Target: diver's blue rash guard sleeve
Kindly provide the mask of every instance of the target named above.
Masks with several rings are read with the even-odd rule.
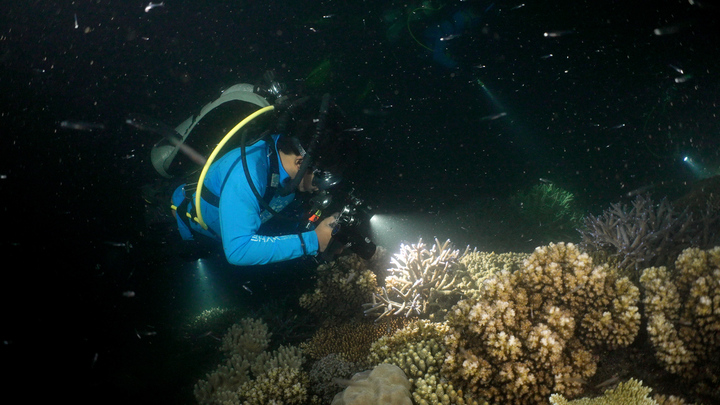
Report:
[[[224,251],[228,262],[235,265],[248,265],[272,263],[292,259],[303,256],[304,252],[299,237],[303,238],[307,255],[315,255],[318,251],[318,243],[317,234],[313,231],[304,232],[300,235],[264,236],[256,234],[262,222],[260,215],[262,210],[259,202],[247,182],[242,163],[234,165],[220,196],[219,219],[220,233]],[[252,147],[247,149],[247,162],[252,180],[259,194],[264,195],[270,170],[265,147],[259,148]]]

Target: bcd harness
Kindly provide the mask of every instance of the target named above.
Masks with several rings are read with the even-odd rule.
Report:
[[[190,220],[197,222],[197,218],[191,215],[194,210],[189,207],[194,200],[193,196],[196,191],[197,182],[185,184],[183,188],[185,197],[181,203],[177,206],[171,204],[171,209],[175,210],[178,216],[185,225],[193,234],[205,236],[193,230],[190,224]],[[276,194],[279,184],[279,166],[277,152],[274,143],[268,142],[268,156],[270,164],[270,174],[268,177],[266,189],[263,195],[263,200],[268,205]],[[219,203],[220,197],[211,191],[203,184],[201,192],[201,197],[205,202],[219,210]],[[231,174],[237,165],[242,163],[242,158],[238,157],[230,167],[226,175],[220,188],[221,194]],[[208,227],[206,230],[219,239],[219,235],[212,229]],[[304,241],[301,239],[304,254],[305,248]],[[266,141],[271,138],[266,137]]]

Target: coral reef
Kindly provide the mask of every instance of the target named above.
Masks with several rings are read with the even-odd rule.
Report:
[[[416,244],[408,245],[402,244],[400,253],[395,254],[391,262],[395,267],[388,269],[389,276],[385,278],[385,285],[380,293],[373,294],[371,303],[364,304],[366,314],[379,314],[378,320],[388,316],[402,315],[406,317],[413,315],[420,315],[432,318],[438,317],[461,297],[463,285],[469,281],[468,277],[463,264],[459,260],[461,256],[459,250],[455,250],[448,239],[443,245],[436,238],[434,246],[429,251],[421,240]]]
[[[596,398],[583,398],[570,401],[559,394],[553,394],[550,398],[551,405],[649,405],[655,405],[659,404],[648,396],[652,389],[644,386],[641,382],[634,379],[627,380],[629,381],[619,383],[616,387],[608,390],[601,396]]]
[[[342,355],[332,353],[315,362],[309,372],[310,384],[313,393],[317,394],[323,403],[327,404],[331,402],[336,394],[343,390],[341,387],[332,380],[339,378],[342,379],[349,379],[354,372],[358,371],[356,364],[345,360]]]
[[[320,328],[310,340],[302,344],[303,353],[313,359],[320,359],[332,353],[340,354],[347,360],[365,366],[371,344],[385,335],[389,335],[402,328],[413,319],[401,318],[394,318],[381,322],[354,322]]]
[[[360,310],[362,304],[368,301],[377,288],[376,274],[370,269],[376,262],[369,263],[353,253],[353,254],[338,257],[335,261],[318,266],[316,287],[313,291],[302,295],[300,299],[300,306],[324,320],[346,320],[356,315],[363,314]]]
[[[237,309],[215,307],[203,311],[198,315],[192,318],[183,328],[184,335],[188,338],[192,338],[208,332],[220,333],[236,322],[239,317]]]
[[[444,340],[449,352],[442,370],[454,383],[465,391],[495,403],[538,403],[546,400],[552,392],[574,397],[583,391],[580,380],[595,375],[598,349],[628,346],[633,341],[639,329],[640,319],[637,306],[640,291],[626,278],[620,278],[607,266],[593,266],[592,259],[572,244],[560,243],[538,248],[525,260],[521,269],[513,273],[505,271],[485,281],[479,295],[459,302],[447,315],[449,331]]]
[[[481,288],[483,282],[488,278],[505,270],[509,272],[513,272],[519,269],[524,261],[529,255],[524,253],[506,253],[498,254],[494,252],[487,252],[473,251],[464,255],[460,258],[460,262],[465,265],[468,273],[473,282],[467,284],[464,293],[469,296],[476,294]]]
[[[308,377],[305,372],[293,367],[284,366],[273,368],[253,381],[247,382],[241,386],[237,393],[239,399],[243,405],[291,404],[303,404],[308,398],[307,389],[308,383]]]
[[[270,335],[267,331],[267,326],[261,321],[249,318],[245,318],[230,328],[223,338],[221,349],[226,359],[212,372],[207,374],[206,379],[199,380],[194,388],[194,395],[200,405],[213,405],[217,404],[232,405],[236,404],[301,403],[307,399],[307,375],[299,369],[304,361],[299,348],[282,346],[271,353],[265,352],[268,346]]]
[[[368,359],[370,364],[386,363],[395,365],[401,368],[408,377],[410,384],[410,389],[415,404],[477,404],[470,398],[465,398],[440,376],[440,370],[446,354],[446,348],[443,342],[444,335],[448,333],[448,326],[443,323],[435,323],[425,320],[417,320],[409,324],[392,335],[383,337],[376,341],[371,347]]]
[[[547,241],[554,240],[565,240],[576,235],[575,229],[581,224],[584,214],[578,205],[573,194],[551,183],[542,183],[534,186],[526,191],[521,191],[511,197],[509,203],[517,212],[525,224],[514,227],[521,229],[520,233],[524,233],[526,237]],[[533,226],[531,230],[528,225]]]
[[[720,246],[706,251],[695,248],[687,248],[676,259],[674,272],[665,267],[652,267],[644,270],[640,279],[644,292],[645,311],[648,318],[648,331],[658,359],[669,372],[676,374],[695,384],[698,392],[720,399],[720,296]]]
[[[332,402],[332,405],[368,405],[372,404],[395,405],[412,405],[412,401],[410,397],[409,388],[410,384],[402,370],[396,366],[389,364],[381,364],[370,370],[355,374],[352,378],[349,385],[343,392],[336,395]]]
[[[589,252],[604,252],[617,262],[617,267],[635,279],[639,271],[647,267],[671,264],[681,250],[691,245],[693,236],[690,231],[694,229],[691,216],[685,211],[677,212],[666,198],[655,204],[649,197],[637,196],[630,207],[620,203],[613,204],[598,217],[589,216],[585,218],[584,226],[580,231],[582,235],[581,245]]]

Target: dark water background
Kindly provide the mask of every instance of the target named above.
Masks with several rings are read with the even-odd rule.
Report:
[[[25,395],[88,402],[187,403],[194,380],[202,375],[193,352],[176,342],[180,325],[203,308],[195,268],[174,256],[171,237],[147,232],[139,187],[157,178],[147,158],[155,139],[122,124],[129,113],[144,113],[175,126],[218,95],[221,89],[238,82],[257,82],[269,68],[290,84],[299,85],[323,60],[331,63],[329,78],[311,91],[332,93],[365,135],[361,159],[348,177],[359,193],[385,214],[398,215],[420,224],[390,240],[388,247],[393,252],[401,240],[438,237],[497,251],[528,247],[533,240],[506,246],[478,233],[457,231],[483,202],[500,200],[545,178],[573,193],[586,211],[596,214],[627,192],[660,181],[680,187],[698,179],[681,160],[687,155],[713,172],[720,167],[719,99],[720,11],[713,1],[591,1],[497,2],[485,12],[490,2],[448,2],[444,10],[473,8],[482,14],[478,23],[447,43],[459,66],[453,70],[439,64],[404,31],[390,39],[384,17],[393,9],[405,13],[419,4],[381,1],[165,1],[165,7],[145,12],[146,1],[4,1],[0,8],[0,197],[5,229],[3,236],[1,353],[5,391],[25,389]],[[233,270],[212,257],[209,261],[217,281],[217,305],[240,305],[250,310],[271,299],[294,297],[312,284],[306,263]],[[62,120],[103,123],[106,130],[88,132],[62,129]],[[476,81],[481,80],[500,104],[493,103]],[[128,242],[135,246],[130,251],[108,244]],[[679,83],[677,67],[693,77]],[[423,21],[412,22],[422,41]],[[241,286],[249,281],[254,293],[246,294]],[[427,21],[447,19],[443,10]],[[502,112],[508,114],[498,119],[482,119]]]

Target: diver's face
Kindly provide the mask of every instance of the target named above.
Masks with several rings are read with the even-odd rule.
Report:
[[[312,192],[319,191],[317,187],[313,186],[314,172],[313,170],[308,170],[303,179],[298,185],[298,191],[303,192]],[[298,173],[303,160],[302,158],[295,158],[295,176]]]

